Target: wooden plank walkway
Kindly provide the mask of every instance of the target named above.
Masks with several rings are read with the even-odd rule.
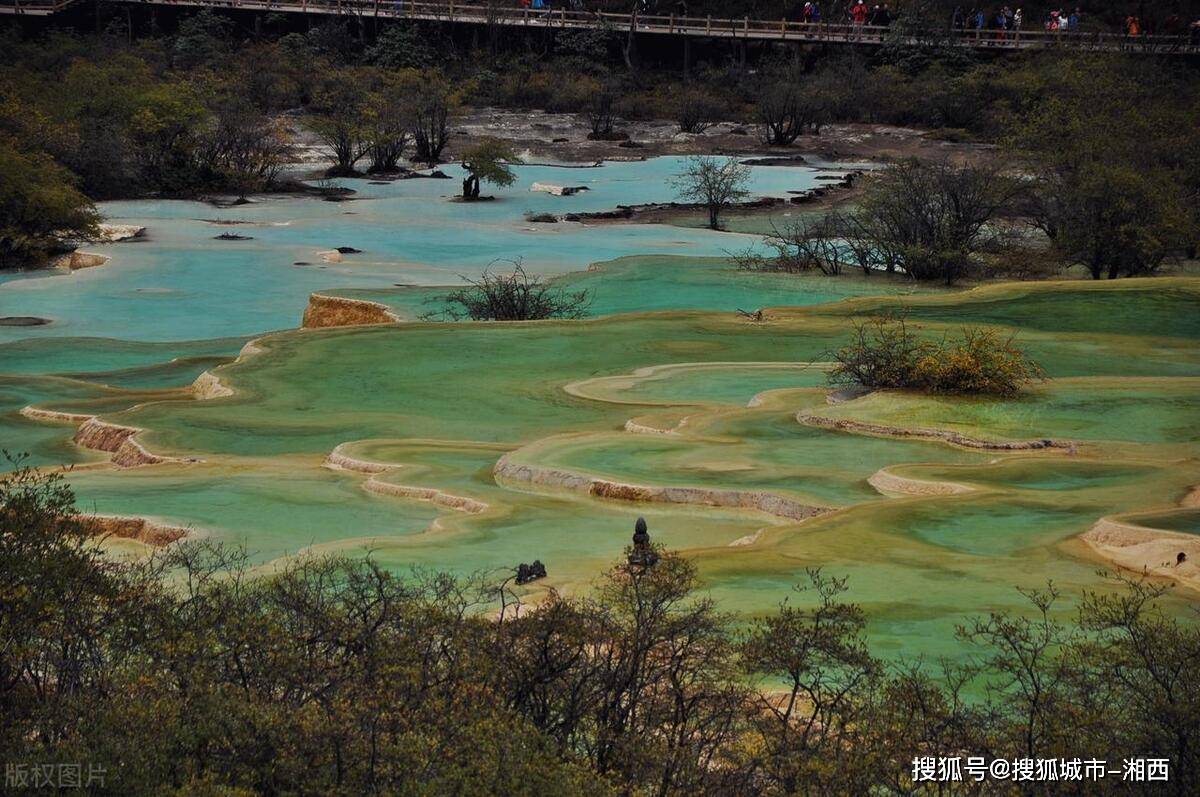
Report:
[[[624,33],[632,27],[638,33],[703,38],[854,45],[880,45],[893,33],[888,27],[842,24],[810,24],[785,20],[765,20],[663,15],[632,15],[620,13],[577,11],[560,8],[542,10],[466,3],[398,0],[118,0],[139,5],[198,7],[386,19],[406,19],[525,28],[607,28]],[[1129,37],[1121,34],[1090,32],[1073,33],[1032,30],[1018,32],[992,30],[953,32],[943,29],[921,32],[908,37],[911,43],[934,41],[982,50],[1029,50],[1058,48],[1075,50],[1174,55],[1200,55],[1200,43],[1185,36],[1152,35]],[[0,0],[0,14],[38,16],[50,16],[82,0]]]

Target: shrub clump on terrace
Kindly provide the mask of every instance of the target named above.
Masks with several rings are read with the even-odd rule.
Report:
[[[514,269],[508,273],[486,270],[477,281],[464,277],[467,285],[448,294],[439,300],[445,304],[442,310],[425,314],[425,320],[519,321],[557,319],[578,319],[585,316],[591,303],[591,293],[586,290],[574,292],[562,290],[525,271],[520,261],[511,261]]]
[[[832,383],[877,389],[891,388],[916,390],[929,393],[979,395],[1009,397],[1019,395],[1028,383],[1044,378],[1041,367],[1016,346],[1012,337],[1003,337],[994,330],[975,327],[963,329],[959,338],[932,340],[919,338],[902,317],[881,316],[856,324],[852,342],[832,355],[836,364],[828,376]]]

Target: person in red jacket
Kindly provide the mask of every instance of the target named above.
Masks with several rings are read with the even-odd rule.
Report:
[[[862,26],[865,22],[868,14],[868,10],[863,0],[857,0],[857,3],[851,8],[850,15],[855,25]]]

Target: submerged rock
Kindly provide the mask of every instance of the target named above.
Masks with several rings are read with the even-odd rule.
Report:
[[[348,246],[340,246],[335,248],[336,251],[341,254],[353,254],[362,253],[363,250]]]
[[[752,158],[741,161],[742,165],[751,166],[801,166],[807,164],[807,160],[801,155],[795,155],[793,156],[772,156],[757,158]]]
[[[554,184],[535,182],[530,187],[530,192],[544,192],[556,196],[570,196],[580,192],[591,190],[586,186],[563,186]]]
[[[98,224],[99,232],[99,240],[106,242],[119,242],[143,237],[146,231],[145,226],[133,225],[125,225],[105,223]]]
[[[214,236],[214,240],[237,241],[253,240],[253,236],[245,236],[234,233],[227,232]]]
[[[435,169],[427,173],[419,171],[408,171],[401,174],[397,179],[452,179],[440,169]]]
[[[45,325],[52,323],[50,319],[33,316],[5,316],[0,318],[0,326],[15,327],[27,327]]]

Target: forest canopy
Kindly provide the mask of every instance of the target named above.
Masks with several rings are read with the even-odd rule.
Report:
[[[104,769],[103,783],[92,794],[144,795],[323,793],[566,795],[907,795],[936,793],[940,784],[915,782],[914,758],[941,753],[1054,761],[1085,756],[1113,762],[1138,754],[1170,758],[1170,780],[1151,793],[1188,795],[1200,787],[1196,716],[1200,709],[1200,626],[1163,613],[1157,602],[1164,589],[1137,579],[1119,579],[1116,589],[1065,597],[1052,587],[1027,593],[1031,611],[964,618],[958,633],[974,652],[966,662],[889,661],[870,649],[864,611],[851,600],[854,584],[816,569],[802,574],[791,599],[747,624],[735,624],[701,591],[693,565],[666,550],[652,566],[617,565],[602,575],[588,597],[558,595],[518,608],[510,572],[459,578],[434,572],[388,573],[370,559],[299,557],[271,574],[255,576],[244,552],[201,541],[177,544],[142,564],[120,563],[101,555],[63,477],[20,468],[0,480],[0,752],[12,762],[87,761]],[[1078,784],[1090,795],[1124,794],[1127,784],[1114,778]]]

